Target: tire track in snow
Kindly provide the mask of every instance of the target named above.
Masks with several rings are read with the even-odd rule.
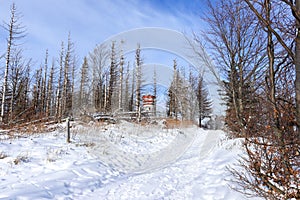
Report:
[[[137,172],[130,173],[126,180],[116,184],[111,188],[100,190],[107,195],[101,197],[108,200],[111,199],[137,199],[142,197],[144,199],[158,199],[162,197],[167,197],[171,199],[175,198],[176,199],[189,199],[193,196],[185,192],[193,189],[190,183],[191,174],[196,173],[200,166],[192,164],[199,163],[199,159],[204,159],[212,150],[216,145],[219,139],[218,134],[199,133],[197,130],[201,129],[185,129],[184,134],[190,136],[191,141],[184,147],[184,151],[179,154],[171,159],[165,159],[173,148],[179,147],[175,145],[170,145],[170,149],[165,149],[165,151],[160,152],[159,156],[155,157],[154,164],[147,167]],[[158,168],[155,162],[160,162],[161,165]],[[179,141],[183,141],[181,137]]]

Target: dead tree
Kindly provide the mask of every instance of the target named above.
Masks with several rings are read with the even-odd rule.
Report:
[[[55,114],[56,120],[58,120],[60,121],[62,117],[62,88],[63,72],[64,54],[64,44],[62,41],[61,45],[61,49],[59,59],[59,71],[57,87],[56,92],[55,109]]]
[[[136,71],[136,87],[135,91],[136,93],[136,97],[135,101],[136,107],[137,121],[140,122],[141,120],[141,95],[142,79],[141,64],[142,66],[141,51],[139,43],[136,50],[135,59]]]
[[[81,69],[81,75],[80,84],[79,97],[78,104],[80,108],[85,110],[87,108],[88,102],[88,69],[88,62],[86,57],[85,56]]]
[[[109,79],[108,91],[106,107],[106,112],[107,112],[111,113],[113,108],[113,94],[114,94],[116,89],[117,75],[117,66],[116,57],[115,42],[112,42],[111,48],[110,61]]]
[[[106,66],[108,62],[109,58],[109,53],[106,46],[104,45],[98,45],[94,50],[94,51],[89,54],[89,62],[91,66],[92,70],[92,100],[95,111],[100,112],[104,112],[105,110],[107,101],[106,100],[106,84],[106,77],[107,71]]]
[[[8,93],[8,85],[9,67],[11,63],[11,59],[12,49],[18,45],[17,41],[24,37],[25,35],[24,27],[20,24],[20,15],[17,11],[16,5],[13,3],[11,7],[10,14],[11,14],[10,18],[10,22],[5,24],[4,28],[8,33],[9,35],[7,39],[7,46],[6,55],[5,60],[6,58],[3,83],[1,107],[0,120],[1,123],[5,121],[4,117],[7,112],[8,105],[6,101]]]
[[[156,114],[157,110],[157,77],[156,68],[154,68],[153,77],[153,95],[155,96],[153,109],[154,115],[155,117],[157,113]]]
[[[119,92],[118,99],[118,109],[121,110],[122,110],[124,105],[123,98],[123,81],[124,71],[123,73],[124,69],[124,56],[122,51],[121,53],[120,63],[119,66],[120,66],[119,69],[119,81],[118,94]]]

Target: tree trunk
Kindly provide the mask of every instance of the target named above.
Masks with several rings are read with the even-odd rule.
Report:
[[[279,120],[277,104],[276,97],[276,91],[275,74],[274,65],[275,57],[274,50],[273,35],[269,28],[267,28],[267,50],[269,62],[269,84],[268,82],[269,89],[268,87],[269,95],[269,99],[271,103],[271,111],[273,114],[273,119],[275,123],[275,127],[276,129],[275,131],[278,137],[280,137],[278,130],[279,128],[280,130],[280,124]],[[270,25],[271,23],[271,4],[270,0],[265,0],[264,4],[266,11],[266,20]]]
[[[134,109],[134,98],[135,82],[135,68],[133,68],[132,71],[132,79],[131,88],[131,92],[129,104],[129,111],[133,111]]]
[[[141,97],[141,62],[140,51],[140,47],[138,44],[138,47],[136,51],[136,104],[137,120],[139,123],[141,120],[141,103],[140,105]]]
[[[14,35],[13,37],[15,26],[16,21],[15,16],[16,9],[14,3],[11,10],[11,15],[9,27],[9,37],[7,41],[7,45],[6,58],[5,68],[3,84],[2,96],[1,109],[0,122],[2,122],[4,121],[5,109],[7,92],[8,80],[8,73],[10,62],[11,53],[11,49],[13,41]]]
[[[119,100],[118,98],[119,105],[118,106],[120,112],[123,107],[123,94],[122,96],[123,92],[123,74],[124,62],[124,58],[122,54],[121,56],[120,66],[119,73],[120,73],[119,76],[119,98],[118,96]]]
[[[156,102],[157,98],[157,80],[156,67],[154,70],[153,79],[153,83],[154,81],[153,85],[154,89],[153,87],[153,92],[154,98],[155,96],[154,103],[153,112],[154,116],[156,116],[157,108],[156,109],[157,105],[157,100]]]
[[[53,60],[52,65],[48,81],[47,91],[46,108],[46,116],[48,117],[53,114],[52,113],[51,111],[52,109],[52,104],[53,100],[52,102],[53,94],[53,85],[54,69],[54,62]]]
[[[300,24],[299,20],[296,20],[296,36],[295,41],[296,41],[295,60],[296,77],[295,81],[296,95],[296,118],[298,129],[298,135],[300,138]],[[300,0],[296,0],[296,8],[297,12],[300,12]]]
[[[198,120],[199,126],[198,124],[199,128],[202,128],[202,124],[200,123],[202,123],[201,116],[199,116],[199,122]]]
[[[125,109],[125,111],[129,111],[129,102],[130,98],[129,93],[129,83],[130,73],[129,68],[129,64],[128,62],[127,69],[125,83],[125,87],[124,98],[125,96],[124,100],[124,104],[123,105]]]
[[[62,96],[61,91],[62,91],[61,86],[62,79],[63,63],[64,49],[64,45],[62,42],[61,46],[60,61],[59,60],[60,64],[59,77],[58,81],[56,97],[56,119],[60,121],[62,116],[62,102],[61,98],[62,100],[61,94]]]

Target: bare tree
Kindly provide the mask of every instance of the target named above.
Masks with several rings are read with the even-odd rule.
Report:
[[[157,110],[157,79],[156,68],[154,68],[153,77],[153,94],[155,98],[154,100],[154,104],[153,108],[154,116],[156,116],[157,112],[156,114]]]
[[[221,0],[215,5],[209,2],[209,14],[205,18],[208,23],[210,28],[206,33],[205,38],[208,41],[213,53],[213,57],[218,68],[225,78],[223,82],[223,87],[226,94],[225,99],[227,107],[226,122],[231,131],[235,132],[242,135],[245,135],[243,128],[247,125],[247,121],[250,115],[246,117],[243,113],[252,113],[251,109],[255,106],[251,105],[254,101],[249,101],[249,99],[253,99],[253,94],[258,88],[252,84],[254,80],[262,76],[262,72],[261,68],[265,61],[264,40],[261,40],[263,33],[253,14],[246,9],[242,0],[229,1]],[[251,91],[247,90],[251,87]]]
[[[32,105],[34,109],[35,119],[38,118],[39,118],[39,114],[41,113],[41,94],[42,76],[42,68],[40,68],[36,70],[34,75],[35,81],[35,82],[33,86],[33,100]]]
[[[63,66],[63,75],[62,94],[62,99],[61,105],[62,117],[66,117],[72,114],[73,104],[73,78],[72,74],[74,73],[74,61],[75,63],[74,56],[74,44],[71,40],[71,37],[69,32],[67,47],[65,54]]]
[[[61,45],[61,49],[59,59],[59,69],[58,80],[56,93],[55,108],[56,106],[55,112],[56,120],[61,120],[62,116],[62,89],[63,71],[64,53],[64,44],[62,41]]]
[[[92,70],[92,101],[97,112],[102,111],[102,113],[105,109],[106,105],[106,91],[105,82],[107,70],[106,66],[108,62],[109,57],[109,53],[106,46],[104,45],[98,45],[94,50],[94,51],[89,54],[89,60]]]
[[[294,102],[297,104],[297,86],[293,85],[291,81],[295,78],[297,83],[297,72],[295,77],[295,73],[293,65],[297,65],[297,36],[290,32],[290,28],[295,26],[293,20],[289,20],[293,16],[286,13],[290,7],[290,12],[296,12],[292,1],[279,1],[275,3],[268,0],[254,1],[244,0],[248,8],[255,14],[260,25],[266,32],[265,39],[267,42],[265,48],[268,58],[268,65],[266,66],[265,81],[265,91],[259,94],[259,104],[257,104],[257,112],[248,121],[245,131],[247,136],[245,144],[247,155],[239,164],[244,168],[243,172],[232,169],[233,173],[237,178],[237,181],[241,187],[239,190],[247,194],[254,193],[267,199],[299,199],[300,190],[299,149],[299,130],[298,125],[295,121],[299,122],[295,113],[297,113]],[[281,19],[287,22],[284,26],[280,24]],[[296,40],[296,51],[293,50],[293,45]],[[257,133],[257,137],[253,137],[253,132]],[[298,66],[295,66],[296,71]]]
[[[87,108],[88,104],[88,85],[88,62],[86,57],[85,56],[81,69],[81,78],[80,82],[79,99],[79,107],[85,110]]]
[[[118,101],[119,102],[118,109],[121,110],[122,110],[123,106],[124,106],[123,101],[123,77],[124,71],[123,73],[124,69],[124,56],[122,51],[121,50],[120,62],[119,67],[120,65],[119,70],[119,83],[118,94],[119,92]]]
[[[276,39],[285,50],[287,54],[291,57],[294,63],[295,67],[296,75],[295,79],[296,97],[296,118],[299,134],[300,137],[300,131],[299,127],[300,121],[300,67],[300,38],[299,34],[300,28],[300,0],[291,1],[285,0],[280,0],[281,4],[277,7],[284,9],[285,6],[290,8],[290,12],[294,18],[295,25],[293,28],[293,24],[287,24],[282,31],[282,27],[278,27],[275,23],[271,23],[269,19],[264,17],[255,6],[259,5],[270,12],[270,2],[266,2],[263,4],[253,1],[249,0],[245,0],[245,1],[249,7],[257,17],[258,19],[263,25]],[[290,28],[297,30],[290,32],[286,29],[292,29]],[[294,51],[293,42],[296,46]],[[290,38],[291,36],[293,40],[287,39],[285,38]],[[289,18],[289,15],[285,16],[285,17]],[[284,19],[281,15],[280,19]],[[293,35],[288,37],[289,34]],[[284,13],[287,13],[286,9]]]
[[[132,70],[131,85],[131,92],[130,97],[128,110],[130,111],[134,111],[135,106],[134,103],[134,94],[136,86],[136,82],[135,79],[136,81],[135,70],[137,69],[133,68]]]
[[[20,21],[20,15],[17,11],[16,5],[13,3],[10,11],[11,13],[10,22],[4,26],[5,30],[8,31],[9,35],[7,39],[7,46],[6,55],[5,59],[6,59],[4,75],[2,93],[1,111],[0,116],[0,122],[4,122],[4,117],[7,110],[7,104],[6,100],[8,91],[8,85],[9,67],[11,63],[11,58],[12,48],[16,47],[17,43],[16,42],[25,36],[24,27],[20,24],[19,19]]]
[[[130,68],[129,68],[130,66],[129,61],[126,68],[125,80],[125,84],[124,99],[123,107],[124,111],[129,111],[130,109],[129,110],[130,97],[129,93],[130,85],[129,87],[130,72]]]
[[[176,95],[178,95],[177,91],[178,83],[178,75],[179,73],[177,67],[177,62],[174,58],[173,63],[173,79],[170,86],[168,90],[168,94],[167,109],[167,116],[170,117],[175,117],[177,120],[178,114],[178,107],[177,102],[178,104],[178,99]]]
[[[26,64],[22,55],[22,50],[12,54],[14,55],[11,59],[9,78],[9,89],[10,87],[9,94],[10,101],[9,110],[9,119],[8,123],[13,123],[17,121],[15,120],[24,120],[18,118],[19,114],[23,112],[26,108],[26,99],[28,99],[28,91],[26,91],[28,86],[29,77],[28,76],[27,78],[30,65],[29,63]]]
[[[53,96],[54,98],[53,92],[54,76],[54,70],[55,66],[54,61],[52,61],[52,65],[51,67],[49,76],[47,86],[47,90],[46,107],[46,116],[48,117],[52,115],[53,115],[53,106],[54,108],[53,101],[54,103]]]
[[[179,70],[178,68],[176,59],[174,59],[173,62],[173,78],[168,90],[167,112],[167,116],[172,118],[179,119],[180,116],[182,120],[187,118],[188,114],[189,104],[188,97],[189,99],[188,90],[188,82],[185,80],[184,75],[185,72],[183,70]]]
[[[136,68],[135,73],[136,71],[136,90],[135,88],[136,96],[136,100],[135,100],[137,116],[137,121],[140,122],[141,120],[141,98],[142,76],[141,67],[142,63],[141,54],[140,44],[138,44],[136,51],[135,58],[135,62]]]
[[[43,67],[44,75],[42,79],[41,94],[41,103],[42,111],[40,111],[44,113],[46,112],[46,108],[47,92],[46,94],[47,88],[47,81],[48,65],[48,50],[46,50],[44,65]]]
[[[193,121],[195,120],[197,115],[198,115],[198,109],[197,94],[198,80],[198,76],[199,76],[191,66],[190,65],[189,72],[189,78],[188,83],[189,87],[188,89],[189,97],[188,95],[189,101],[189,120]]]

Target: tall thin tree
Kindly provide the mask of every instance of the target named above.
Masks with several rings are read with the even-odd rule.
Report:
[[[156,111],[157,113],[157,78],[156,67],[154,67],[153,78],[153,94],[155,98],[154,100],[153,113],[155,117],[157,115]]]
[[[202,127],[202,121],[205,117],[209,117],[212,111],[212,101],[209,99],[208,92],[204,84],[203,75],[199,74],[197,87],[196,92],[196,94],[198,102],[198,123],[199,127]]]
[[[15,3],[13,3],[11,7],[10,14],[11,14],[9,23],[5,23],[5,28],[9,35],[7,39],[7,43],[5,68],[4,75],[2,92],[1,109],[0,118],[0,122],[4,122],[4,118],[6,111],[7,107],[6,96],[7,98],[8,88],[9,65],[10,67],[12,48],[13,48],[17,46],[17,41],[24,37],[25,36],[25,32],[24,28],[19,21],[20,21],[20,15],[17,11],[17,9]]]
[[[140,44],[138,44],[136,51],[135,57],[136,77],[136,91],[135,89],[136,94],[136,98],[135,102],[136,106],[137,120],[139,123],[141,120],[141,92],[142,76],[141,67],[142,63],[141,54]]]

